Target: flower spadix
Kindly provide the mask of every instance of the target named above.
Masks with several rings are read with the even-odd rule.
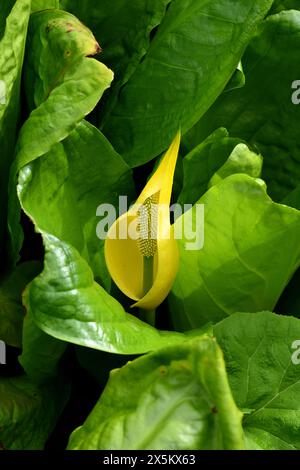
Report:
[[[136,301],[133,306],[151,310],[156,308],[168,295],[178,270],[179,256],[173,228],[170,222],[170,204],[173,181],[180,142],[180,133],[178,133],[172,143],[155,172],[149,180],[135,203],[125,214],[121,215],[111,227],[105,241],[105,257],[107,266],[112,278],[122,292],[130,298]]]

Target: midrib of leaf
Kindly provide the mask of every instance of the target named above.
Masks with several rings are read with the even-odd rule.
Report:
[[[226,313],[227,316],[229,316],[233,313],[231,311],[224,306],[225,305],[219,302],[211,291],[208,285],[207,285],[203,275],[200,269],[201,265],[199,259],[198,261],[198,274],[202,281],[202,285],[204,289],[210,298],[221,311],[222,312]]]
[[[134,446],[136,450],[143,450],[149,448],[148,445],[152,443],[158,435],[162,433],[164,429],[165,422],[169,420],[175,410],[182,404],[187,401],[187,395],[194,389],[197,384],[196,380],[189,382],[189,384],[182,389],[181,388],[181,393],[176,399],[172,405],[166,411],[166,412],[159,416],[159,418],[156,422],[152,429],[146,435],[141,441]]]
[[[181,300],[180,305],[181,311],[182,309],[184,313],[190,324],[192,328],[196,326],[193,325],[193,320],[191,317],[190,310],[186,308],[186,303]],[[178,290],[179,290],[181,294],[180,298],[183,299],[184,299],[184,292],[182,286],[180,282],[177,282]]]
[[[268,405],[270,405],[279,395],[283,393],[291,387],[297,385],[300,381],[300,379],[282,390],[280,390],[281,385],[283,380],[286,375],[289,368],[292,365],[289,363],[283,372],[278,388],[278,390],[274,396],[261,406],[252,412],[244,415],[244,422],[250,419],[261,411],[266,408],[271,409]],[[247,403],[249,395],[250,364],[264,340],[266,339],[266,334],[263,334],[259,342],[256,346],[254,351],[252,353],[248,358],[247,365],[247,375],[246,390],[247,390],[245,402]]]
[[[266,284],[266,280],[262,273],[260,272],[252,266],[243,258],[239,249],[236,237],[236,228],[239,224],[236,215],[238,208],[243,205],[244,207],[244,202],[240,201],[238,205],[235,210],[235,213],[233,214],[232,231],[232,240],[233,246],[237,256],[244,268],[249,271],[263,281],[264,284]],[[267,211],[269,207],[266,207],[262,215],[260,212],[253,227],[253,231],[255,232],[256,227],[257,227],[264,215]]]
[[[115,87],[112,84],[112,93],[111,97],[107,102],[104,107],[104,115],[101,120],[100,127],[101,130],[104,127],[112,113],[118,101],[119,96],[121,91],[135,73],[138,68],[141,64],[148,52],[155,38],[151,42],[150,35],[152,31],[157,25],[159,28],[167,13],[167,9],[170,4],[173,0],[169,0],[165,6],[165,11],[163,15],[159,24],[154,24],[155,14],[154,14],[148,27],[148,39],[147,46],[143,45],[143,49],[135,53],[139,56],[139,58],[134,67],[131,60],[127,66],[122,77]]]
[[[262,343],[265,338],[265,335],[263,335],[260,340],[252,354],[248,357],[247,365],[246,380],[246,402],[247,402],[249,394],[249,390],[250,372],[250,364],[257,352]]]
[[[46,101],[49,97],[53,90],[59,86],[62,82],[64,77],[69,70],[73,65],[73,63],[68,63],[70,64],[65,64],[65,65],[61,70],[57,76],[53,81],[53,82],[49,87],[46,93],[46,95],[43,101]],[[39,102],[38,105],[40,104]]]

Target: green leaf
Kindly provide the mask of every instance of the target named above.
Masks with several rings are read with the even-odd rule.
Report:
[[[19,114],[20,88],[20,82],[24,53],[28,22],[30,13],[30,0],[18,0],[14,2],[5,0],[1,0],[0,23],[0,144],[1,148],[0,169],[0,255],[2,259],[5,255],[4,250],[4,239],[7,223],[7,184],[9,171],[14,155],[14,149],[16,137],[16,131]]]
[[[65,12],[57,10],[48,10],[31,15],[25,71],[25,81],[27,97],[31,97],[29,104],[30,108],[37,106],[31,113],[20,132],[17,148],[17,157],[14,170],[14,176],[26,165],[53,150],[56,145],[67,137],[87,114],[92,111],[106,88],[108,88],[113,77],[112,72],[102,64],[89,56],[99,52],[99,47],[92,34],[81,22],[71,15]],[[19,218],[19,207],[13,188],[17,182],[13,177],[11,183],[10,218],[9,223],[12,242],[12,252],[13,258],[17,258],[22,236],[18,228]]]
[[[250,39],[257,25],[263,18],[272,4],[272,0],[217,0],[210,2],[203,0],[173,0],[146,54],[128,81],[120,91],[117,102],[104,125],[104,133],[129,164],[134,167],[150,160],[164,151],[180,127],[183,133],[190,129],[207,110],[222,91],[233,74]]]
[[[6,25],[6,21],[15,3],[15,0],[2,0],[1,4],[0,21],[0,40],[2,40],[5,31]]]
[[[22,345],[22,353],[19,359],[19,361],[29,378],[36,383],[43,383],[47,382],[59,375],[59,363],[66,349],[66,343],[62,342],[43,332],[34,322],[31,314],[27,313],[24,321]]]
[[[300,320],[290,317],[279,316],[268,312],[251,314],[235,314],[215,326],[214,332],[224,354],[230,384],[235,401],[241,410],[245,411],[243,425],[248,449],[279,450],[285,450],[300,449],[300,405],[299,401],[300,385],[300,365],[292,362],[299,358],[299,346],[295,347],[294,342],[300,340]]]
[[[282,203],[300,210],[300,184],[283,199]]]
[[[0,445],[2,449],[15,450],[36,450],[43,449],[45,442],[53,429],[67,399],[69,391],[69,387],[62,382],[58,382],[42,387],[31,382],[25,377],[17,377],[19,378],[7,379],[0,378]]]
[[[36,324],[46,333],[59,339],[95,349],[122,354],[140,354],[170,344],[178,343],[186,337],[182,334],[157,330],[130,314],[125,312],[122,306],[99,285],[94,280],[92,272],[87,263],[72,246],[50,235],[43,233],[43,237],[46,251],[44,271],[31,284],[27,298],[28,310]]]
[[[207,337],[202,337],[160,350],[142,357],[111,373],[106,389],[85,423],[72,433],[68,447],[70,449],[128,450],[153,449],[183,450],[194,449],[242,449],[244,445],[241,424],[241,414],[234,402],[228,385],[222,353],[215,341]]]
[[[32,12],[49,9],[53,9],[51,8],[58,9],[59,7],[59,0],[32,0],[31,10]]]
[[[242,64],[240,61],[237,68],[232,76],[230,80],[227,84],[224,90],[224,94],[228,91],[229,91],[243,87],[245,84],[245,76],[243,72]]]
[[[110,288],[110,278],[104,261],[104,240],[97,237],[96,230],[101,218],[96,215],[98,206],[102,204],[111,204],[116,210],[119,206],[119,195],[129,195],[129,203],[134,196],[134,186],[130,169],[114,150],[104,136],[94,127],[83,120],[64,142],[56,145],[54,149],[47,154],[26,166],[19,173],[18,193],[22,208],[34,222],[37,231],[45,231],[70,244],[76,248],[88,262],[94,273],[96,280]]]
[[[177,329],[182,330],[198,327],[209,321],[216,322],[237,311],[251,311],[272,310],[286,285],[300,263],[300,212],[286,206],[274,203],[267,194],[262,180],[256,180],[246,175],[237,174],[229,177],[209,190],[199,201],[205,207],[204,230],[204,246],[200,250],[192,239],[191,224],[195,232],[194,237],[203,230],[203,220],[197,214],[197,204],[176,221],[175,230],[190,230],[178,242],[180,253],[180,264],[179,271],[169,298],[173,322]]]
[[[34,104],[38,108],[33,110],[21,131],[18,146],[18,169],[46,153],[58,142],[62,141],[94,107],[102,95],[105,89],[109,87],[113,77],[112,72],[98,61],[90,57],[99,51],[99,47],[91,32],[86,28],[74,17],[66,12],[49,10],[32,15],[29,28],[28,51],[25,68],[26,91],[28,96],[34,95]]]
[[[261,155],[258,155],[250,150],[245,144],[238,144],[234,149],[230,155],[228,159],[220,169],[214,174],[209,183],[209,187],[217,184],[227,177],[234,174],[246,174],[254,178],[258,178],[261,176],[262,166],[263,161]]]
[[[292,9],[295,10],[299,10],[300,8],[299,1],[297,0],[275,0],[271,10],[270,13],[271,14],[277,13],[283,10],[288,10]]]
[[[300,46],[300,11],[285,11],[277,15],[268,17],[259,31],[247,49],[243,59],[243,66],[246,79],[245,87],[222,95],[199,122],[193,131],[194,145],[200,142],[216,128],[222,126],[226,127],[231,135],[244,139],[257,148],[264,158],[263,177],[267,182],[270,195],[276,200],[281,201],[291,191],[300,184],[300,139],[298,130],[300,118],[300,105],[293,104],[292,97],[300,94],[292,85],[300,77],[300,67],[297,52]]]
[[[76,353],[76,357],[81,367],[87,371],[89,375],[95,379],[101,388],[105,387],[110,374],[111,370],[119,368],[125,365],[127,362],[136,358],[136,355],[125,355],[113,354],[106,352],[85,347],[80,346],[76,346],[75,349]]]
[[[16,347],[21,347],[22,329],[23,321],[25,312],[22,305],[22,293],[26,286],[40,271],[40,267],[39,263],[33,262],[29,262],[18,265],[17,268],[0,284],[0,339],[9,345]]]
[[[205,140],[185,156],[183,160],[183,171],[184,175],[183,182],[183,187],[178,200],[179,204],[195,204],[198,200],[206,191],[210,180],[216,172],[226,161],[236,145],[240,143],[240,139],[232,138],[228,136],[228,132],[223,127],[214,132]]]

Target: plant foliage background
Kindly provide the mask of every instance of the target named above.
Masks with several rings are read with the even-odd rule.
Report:
[[[294,342],[300,339],[300,304],[298,287],[300,258],[300,107],[292,102],[293,82],[299,80],[300,10],[297,0],[79,0],[0,0],[0,244],[1,256],[0,299],[0,340],[7,344],[7,365],[0,365],[0,447],[6,449],[265,449],[300,449],[300,367],[292,359]],[[180,268],[169,298],[158,308],[155,328],[140,320],[137,313],[112,283],[105,264],[102,241],[96,237],[97,207],[104,202],[117,206],[119,195],[127,195],[132,203],[180,126],[183,135],[172,198],[182,204],[205,204],[205,242],[202,250],[185,251],[185,239],[179,241]]]

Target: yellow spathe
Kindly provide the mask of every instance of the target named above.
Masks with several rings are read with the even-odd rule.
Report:
[[[170,147],[163,158],[159,166],[147,183],[134,205],[113,224],[108,233],[105,243],[105,258],[108,269],[112,278],[121,291],[136,302],[133,306],[151,310],[156,308],[168,295],[178,270],[179,258],[177,245],[174,235],[173,228],[170,223],[170,214],[169,209],[174,175],[180,142],[180,132],[178,132]],[[155,233],[155,239],[148,240],[143,238],[139,234],[148,232],[143,227],[143,217],[141,217],[141,208],[148,208],[151,204],[155,209],[155,217],[151,219],[151,232]],[[149,253],[152,253],[153,279],[148,292],[144,292],[144,270],[145,258],[150,259]]]

